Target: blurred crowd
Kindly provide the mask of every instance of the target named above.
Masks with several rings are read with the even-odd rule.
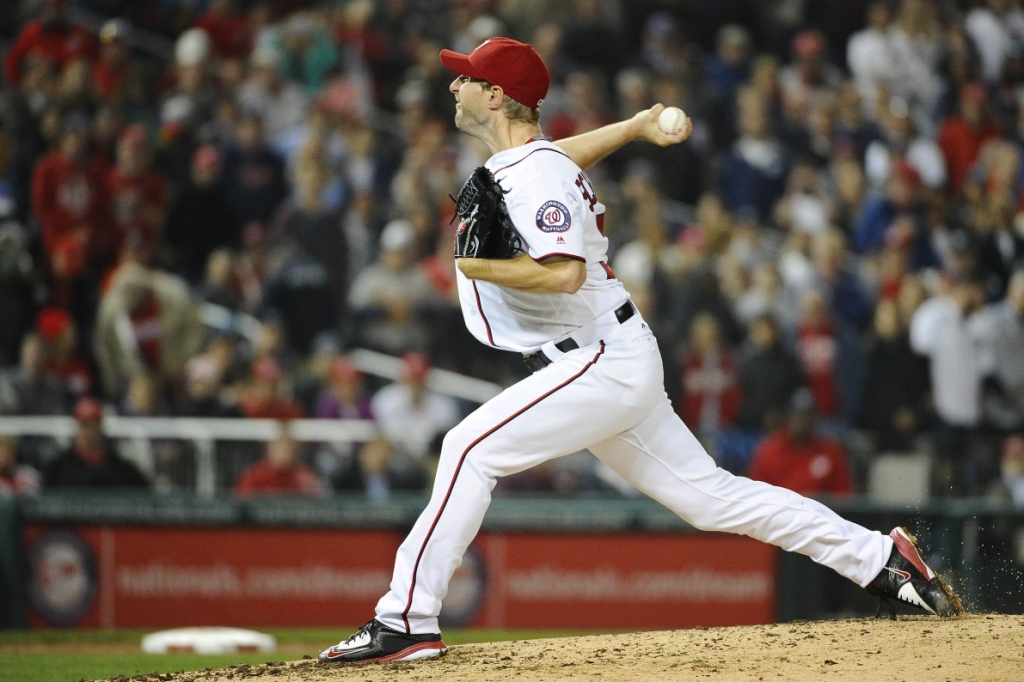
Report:
[[[467,336],[454,289],[451,194],[489,153],[454,127],[449,73],[436,58],[442,46],[466,52],[496,34],[532,43],[553,75],[541,125],[556,140],[620,120],[657,102],[682,107],[695,123],[688,142],[670,147],[628,145],[589,171],[606,210],[612,268],[657,334],[665,361],[667,389],[679,413],[723,467],[811,494],[864,492],[878,453],[927,453],[932,495],[994,495],[1024,503],[1024,10],[1019,0],[571,0],[256,0],[25,0],[0,20],[5,47],[0,108],[0,412],[10,415],[76,415],[81,431],[65,454],[32,439],[0,441],[0,490],[118,482],[187,488],[182,445],[152,442],[142,458],[87,435],[97,415],[366,419],[377,422],[381,436],[371,444],[303,446],[285,433],[260,451],[218,455],[245,463],[219,472],[219,485],[245,493],[284,489],[316,495],[349,488],[383,498],[393,489],[420,489],[431,479],[440,436],[473,406],[424,388],[431,365],[507,385],[525,374],[516,357],[487,349]],[[555,462],[501,483],[508,491],[617,488],[605,471]],[[403,380],[390,385],[362,375],[345,354],[354,347],[402,356]]]

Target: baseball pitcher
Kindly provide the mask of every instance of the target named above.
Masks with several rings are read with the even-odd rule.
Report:
[[[498,478],[586,448],[631,483],[697,528],[746,535],[808,556],[842,574],[881,598],[911,603],[934,615],[953,616],[963,611],[957,598],[926,564],[912,537],[900,527],[885,536],[845,520],[824,506],[785,489],[731,475],[716,464],[674,412],[664,390],[662,364],[656,340],[608,264],[603,207],[584,169],[632,139],[666,145],[684,140],[692,130],[688,120],[674,136],[658,129],[659,105],[630,119],[556,144],[542,134],[539,109],[549,87],[548,70],[533,47],[507,38],[492,38],[467,55],[443,49],[439,59],[458,76],[451,83],[457,129],[483,141],[494,154],[469,179],[457,198],[458,228],[454,246],[461,303],[467,328],[484,344],[522,354],[533,374],[484,404],[445,436],[431,499],[398,551],[390,591],[379,600],[375,617],[347,639],[319,654],[322,662],[406,661],[445,654],[437,620],[451,577],[481,525]]]

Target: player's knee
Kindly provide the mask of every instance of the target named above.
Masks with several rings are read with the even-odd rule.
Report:
[[[440,457],[442,462],[458,460],[469,446],[471,441],[467,438],[466,430],[461,423],[447,432],[442,441]]]

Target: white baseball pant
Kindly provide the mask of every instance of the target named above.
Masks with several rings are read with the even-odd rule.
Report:
[[[893,547],[890,537],[847,521],[823,505],[788,490],[733,475],[719,468],[672,409],[663,387],[663,370],[656,340],[638,314],[624,323],[605,327],[596,341],[562,355],[549,343],[542,350],[555,362],[490,399],[445,436],[431,499],[398,551],[390,591],[377,603],[377,618],[388,626],[411,633],[439,632],[437,619],[451,577],[480,527],[498,478],[586,448],[632,484],[699,529],[741,534],[806,555],[864,587],[881,571]]]

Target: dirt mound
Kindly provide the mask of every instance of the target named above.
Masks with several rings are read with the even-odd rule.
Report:
[[[186,682],[259,681],[290,682],[327,682],[361,680],[467,682],[575,680],[596,677],[620,681],[681,680],[749,681],[890,680],[937,682],[953,680],[960,682],[1020,680],[1024,669],[1024,616],[972,615],[956,620],[901,616],[899,621],[859,619],[659,632],[464,645],[452,647],[444,658],[418,662],[363,666],[328,666],[309,660],[253,666],[242,665],[204,672],[129,678],[133,680]]]

